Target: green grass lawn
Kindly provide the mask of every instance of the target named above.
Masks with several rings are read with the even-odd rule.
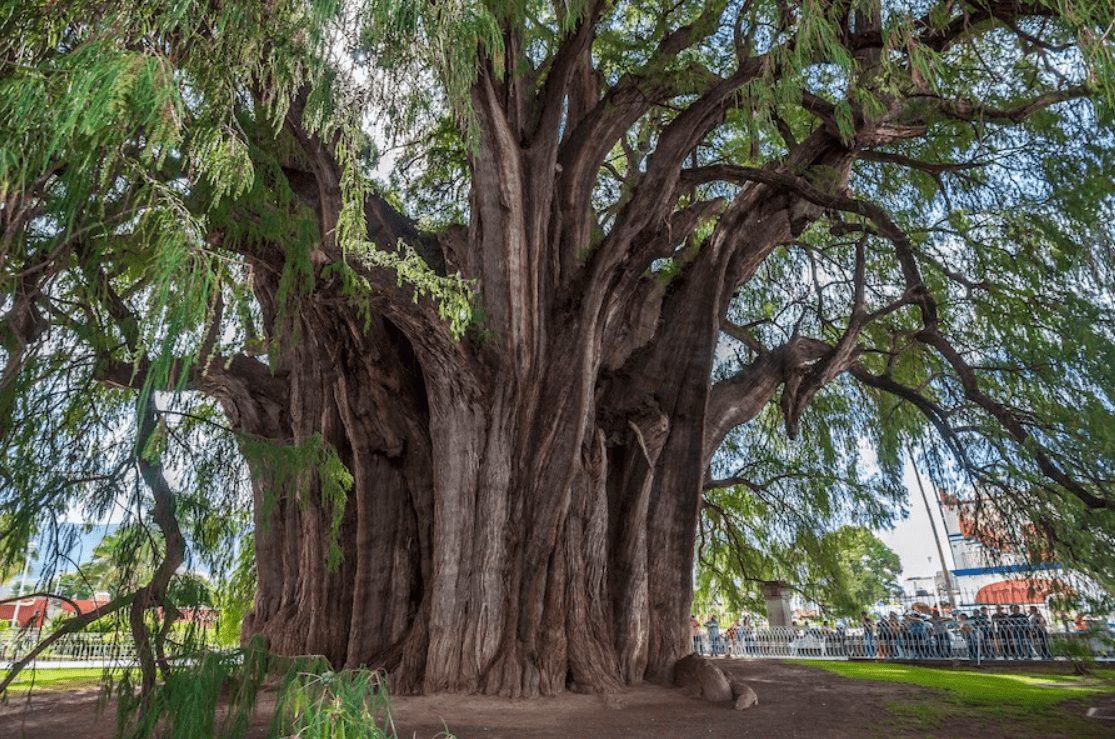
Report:
[[[894,717],[896,725],[916,731],[941,730],[959,719],[999,727],[1009,726],[1020,739],[1030,736],[1111,737],[1111,723],[1083,717],[1081,707],[1087,704],[1088,697],[1099,692],[1115,692],[1115,669],[1095,668],[1086,678],[1073,674],[1068,667],[1050,666],[1047,670],[1031,671],[926,667],[892,663],[862,662],[836,662],[797,660],[795,663],[829,671],[850,678],[899,683],[922,687],[933,691],[906,701],[889,703],[886,707]]]
[[[11,699],[25,694],[30,689],[43,692],[58,692],[99,686],[104,676],[104,670],[100,668],[64,668],[60,669],[23,670],[8,688],[5,697]]]

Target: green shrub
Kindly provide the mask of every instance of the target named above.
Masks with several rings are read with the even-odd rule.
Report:
[[[340,671],[298,671],[287,683],[282,692],[275,716],[274,735],[295,736],[301,739],[384,739],[397,733],[393,729],[385,675],[381,672],[364,669]],[[391,734],[384,732],[391,726]]]

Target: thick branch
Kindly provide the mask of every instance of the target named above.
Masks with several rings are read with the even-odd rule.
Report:
[[[893,242],[906,284],[906,299],[920,305],[924,324],[929,327],[936,327],[938,320],[936,303],[929,294],[922,279],[909,238],[902,229],[897,226],[883,208],[874,203],[820,189],[803,178],[788,173],[733,165],[716,165],[688,170],[684,181],[707,182],[716,180],[739,183],[751,181],[763,183],[787,190],[810,202],[827,209],[855,213],[869,219],[881,235]]]
[[[1042,473],[1080,499],[1087,507],[1095,509],[1108,508],[1115,509],[1115,499],[1097,496],[1067,474],[1057,465],[1042,446],[1026,429],[1025,425],[1011,409],[993,399],[982,391],[975,370],[967,364],[958,351],[937,331],[928,328],[918,333],[917,338],[937,350],[957,373],[967,398],[995,418],[1021,448],[1029,451]]]
[[[939,52],[966,38],[992,21],[1000,21],[1010,25],[1015,21],[1027,17],[1050,17],[1054,12],[1050,7],[1040,3],[1028,3],[1015,0],[989,0],[979,3],[964,3],[959,13],[943,26],[938,26],[932,19],[932,13],[923,16],[914,26],[920,30],[919,42]],[[877,42],[881,43],[881,34]]]
[[[855,363],[859,354],[857,340],[864,327],[873,319],[865,311],[865,250],[867,237],[865,233],[857,242],[854,281],[854,296],[848,323],[840,339],[835,346],[813,365],[794,373],[787,381],[782,397],[782,408],[789,438],[795,438],[801,414],[818,391]],[[871,315],[881,315],[894,308],[888,307]]]
[[[230,357],[213,354],[205,366],[180,359],[174,360],[168,376],[168,385],[177,386],[181,383],[184,389],[211,391],[233,381],[250,385],[257,395],[271,395],[280,398],[285,392],[285,382],[271,372],[268,366],[250,356],[239,354]],[[145,387],[152,363],[145,357],[136,362],[105,361],[98,365],[96,376],[97,380],[108,386],[139,391]],[[181,376],[184,370],[187,377]]]
[[[951,118],[968,121],[973,120],[983,120],[1017,124],[1025,121],[1036,113],[1060,102],[1088,97],[1091,93],[1087,86],[1076,86],[1069,89],[1047,92],[1022,105],[1008,109],[992,108],[979,103],[967,100],[942,100],[936,106],[943,114]]]
[[[965,467],[969,466],[963,451],[963,445],[957,437],[956,432],[949,423],[946,411],[914,389],[903,385],[887,375],[876,375],[868,372],[861,364],[857,363],[848,369],[850,375],[863,384],[895,396],[910,403],[919,410],[938,431],[942,438]]]
[[[580,214],[591,211],[591,198],[600,168],[616,144],[647,111],[675,96],[695,94],[702,97],[694,106],[700,107],[725,80],[703,69],[671,70],[678,53],[705,38],[715,30],[715,23],[703,23],[701,27],[685,26],[667,35],[640,72],[624,75],[579,121],[570,119],[557,163],[560,174],[558,196],[560,213]],[[560,260],[562,277],[575,275],[574,263],[575,254],[587,248],[592,241],[591,221],[578,215],[575,221],[564,223]],[[656,195],[665,199],[663,212],[668,212],[674,196],[672,185]],[[658,147],[665,159],[667,148]],[[571,109],[578,109],[583,100]]]
[[[753,362],[736,375],[713,386],[708,403],[704,452],[706,463],[731,429],[752,419],[774,396],[779,386],[794,374],[798,368],[813,362],[832,350],[831,346],[823,342],[805,337],[798,337],[773,350],[763,353]]]
[[[739,326],[724,318],[721,323],[720,330],[739,341],[747,346],[753,351],[761,353],[765,350],[761,343],[753,336],[746,326]]]
[[[757,60],[753,60],[738,69],[733,75],[713,86],[698,100],[690,105],[666,127],[659,139],[653,155],[649,160],[647,170],[616,220],[614,227],[593,257],[605,264],[626,254],[634,240],[649,225],[661,222],[671,210],[679,195],[687,189],[681,183],[681,167],[694,148],[721,120],[733,100],[731,96],[750,80],[762,72],[764,64]]]
[[[590,49],[595,38],[595,26],[607,4],[604,0],[594,0],[571,34],[564,38],[554,58],[539,97],[538,116],[538,129],[532,138],[536,140],[542,140],[556,147],[558,132],[561,126],[564,105],[567,100],[571,103],[569,125],[576,125],[587,108],[585,104],[588,91],[582,90],[580,95],[570,95],[570,88],[578,74],[593,77],[592,69],[578,69],[583,64],[588,65],[591,61]]]

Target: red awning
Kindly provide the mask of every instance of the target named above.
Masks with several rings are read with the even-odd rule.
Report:
[[[1058,581],[1047,579],[1023,579],[996,582],[982,588],[976,593],[975,602],[979,604],[1017,604],[1044,603],[1049,596],[1059,593],[1067,592],[1067,588]]]

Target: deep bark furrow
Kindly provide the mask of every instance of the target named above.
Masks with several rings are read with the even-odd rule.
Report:
[[[616,550],[612,589],[616,599],[614,612],[623,616],[617,620],[616,640],[622,680],[630,684],[641,680],[647,664],[647,647],[651,625],[648,597],[648,514],[651,494],[654,484],[655,470],[669,427],[667,418],[659,413],[646,415],[640,424],[629,422],[632,432],[627,444],[627,454],[624,464],[624,477],[620,488],[626,493],[620,509],[620,530],[615,540]]]
[[[534,365],[536,312],[532,300],[537,294],[530,284],[532,273],[531,243],[528,237],[532,216],[522,195],[528,189],[523,150],[496,98],[495,81],[483,74],[474,97],[474,107],[484,118],[484,140],[474,166],[475,178],[471,193],[471,204],[478,216],[470,233],[470,244],[475,252],[482,255],[480,278],[482,291],[486,298],[485,307],[490,316],[490,325],[518,362],[507,369],[530,375]]]
[[[598,429],[594,439],[586,445],[583,458],[582,477],[566,526],[563,549],[568,565],[565,624],[568,641],[569,673],[572,688],[578,690],[592,689],[618,690],[620,685],[618,677],[620,671],[614,646],[615,636],[613,625],[616,617],[606,583],[608,574],[607,557],[608,544],[607,455],[603,430]]]
[[[433,581],[429,584],[430,612],[430,639],[424,689],[430,693],[456,688],[462,657],[460,630],[466,623],[470,579],[473,575],[471,559],[462,556],[475,535],[474,524],[476,513],[474,493],[479,487],[478,475],[484,450],[483,444],[487,420],[470,398],[442,397],[442,387],[430,387],[431,401],[431,436],[434,452],[434,502],[432,568]]]
[[[507,527],[511,509],[509,497],[512,489],[511,475],[513,466],[510,430],[499,420],[487,429],[488,438],[484,453],[484,463],[474,524],[475,537],[471,547],[473,560],[476,564],[476,575],[472,581],[469,595],[471,611],[464,633],[465,679],[470,686],[477,685],[484,670],[494,659],[501,643],[501,636],[509,607],[509,595],[506,589],[506,574],[509,568],[508,555]],[[496,419],[502,419],[501,406],[496,404]]]

